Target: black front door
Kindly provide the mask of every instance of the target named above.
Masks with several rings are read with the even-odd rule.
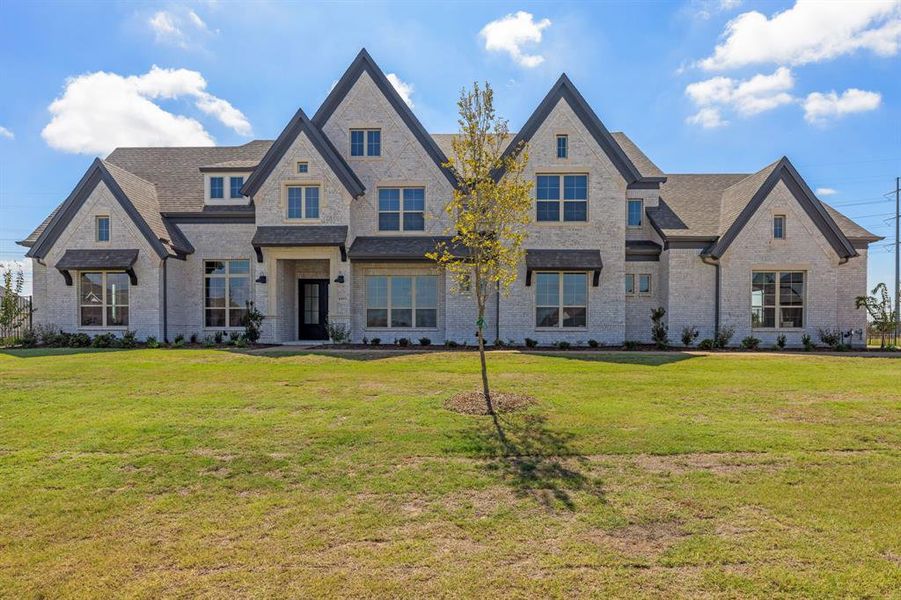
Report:
[[[299,323],[298,340],[327,340],[328,336],[326,326],[328,314],[328,279],[300,279],[298,283],[299,313]]]

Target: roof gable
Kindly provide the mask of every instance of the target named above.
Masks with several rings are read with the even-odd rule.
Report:
[[[605,153],[629,186],[649,186],[656,187],[666,180],[665,176],[643,176],[624,150],[603,124],[578,90],[565,73],[559,78],[508,146],[504,153],[505,157],[519,150],[522,144],[529,141],[548,117],[561,99],[566,101],[586,129]]]
[[[786,156],[778,161],[728,188],[723,193],[721,224],[724,230],[719,240],[705,253],[713,258],[720,258],[762,204],[779,181],[783,182],[842,260],[858,255],[851,243],[807,185]]]
[[[99,183],[104,183],[147,240],[159,257],[164,258],[172,254],[176,254],[179,249],[167,247],[160,238],[169,241],[169,232],[159,212],[158,204],[154,209],[156,198],[153,185],[115,166],[105,164],[101,159],[95,159],[73,191],[55,212],[25,256],[32,258],[43,258],[78,212]],[[122,187],[125,186],[135,198],[136,202],[132,201]]]
[[[252,196],[257,192],[298,136],[303,132],[326,162],[330,168],[353,197],[361,196],[366,189],[332,144],[316,125],[309,119],[302,109],[299,109],[269,149],[242,188],[242,194]]]
[[[312,121],[318,127],[324,127],[329,119],[352,89],[362,74],[366,72],[406,126],[453,187],[457,185],[456,177],[452,169],[446,166],[447,158],[436,142],[423,126],[369,54],[364,47],[359,53],[314,115]]]

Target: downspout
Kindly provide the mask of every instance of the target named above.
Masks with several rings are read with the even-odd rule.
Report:
[[[720,265],[719,261],[711,258],[702,254],[701,259],[704,263],[715,267],[715,337],[719,337],[720,325],[720,294],[721,280]]]
[[[496,323],[496,333],[495,340],[500,340],[499,332],[500,314],[500,285],[498,281],[496,284],[496,317],[495,315]]]
[[[163,311],[162,319],[163,341],[168,344],[168,328],[167,317],[168,313],[167,300],[167,257],[163,257],[162,264],[163,294],[162,295],[162,313]]]

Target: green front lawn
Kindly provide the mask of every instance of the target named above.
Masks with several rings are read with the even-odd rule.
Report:
[[[901,359],[778,355],[490,354],[489,363],[497,389],[532,394],[540,403],[525,413],[500,417],[500,433],[490,418],[458,415],[442,408],[448,395],[478,386],[476,353],[231,353],[217,350],[57,351],[0,352],[0,597],[313,596],[552,596],[897,597],[901,581]]]

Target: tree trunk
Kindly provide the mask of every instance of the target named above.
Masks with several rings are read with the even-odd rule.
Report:
[[[483,311],[480,310],[478,323],[479,323],[477,335],[478,337],[482,381],[484,398],[486,402],[488,413],[494,415],[494,409],[490,394],[488,380],[483,329]]]

